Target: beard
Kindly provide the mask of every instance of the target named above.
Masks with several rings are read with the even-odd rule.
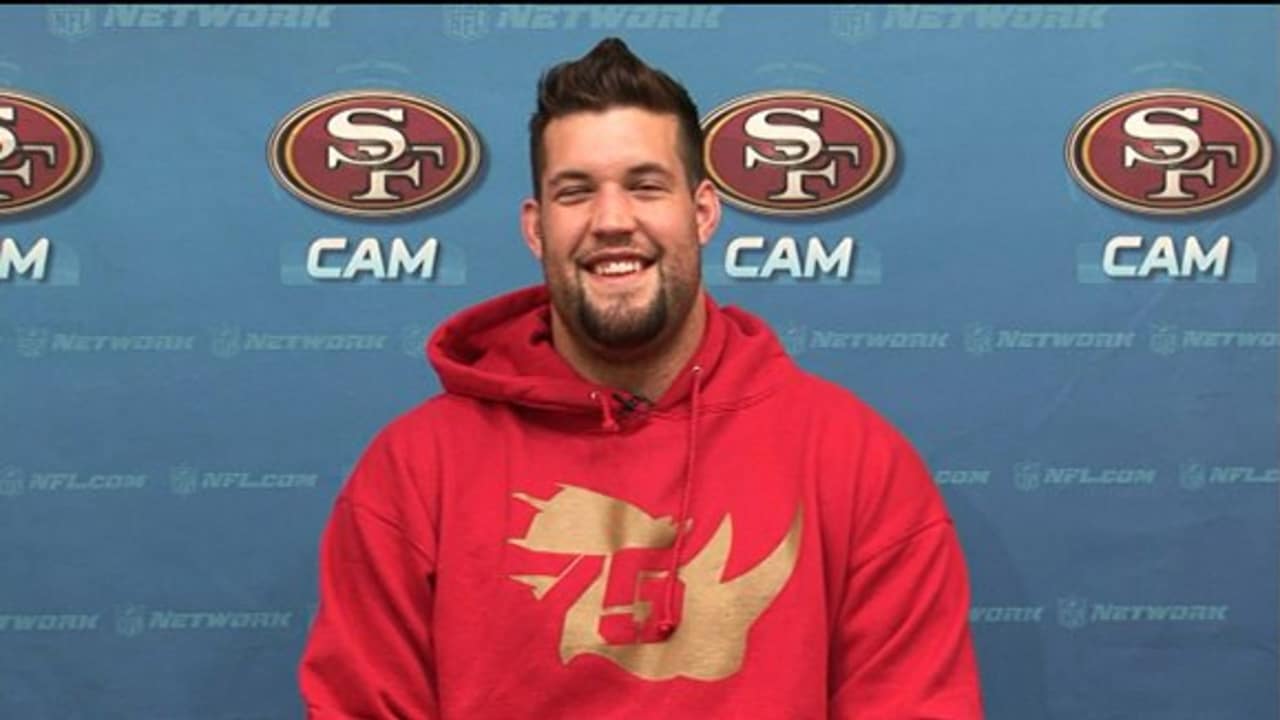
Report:
[[[615,302],[610,307],[593,303],[587,299],[585,291],[579,286],[577,302],[578,325],[586,336],[599,346],[615,349],[633,349],[644,346],[658,337],[666,326],[669,315],[669,308],[664,278],[653,298],[645,305],[637,308],[627,307],[626,302]]]
[[[694,286],[680,279],[679,272],[668,274],[660,264],[655,268],[658,275],[658,287],[651,298],[639,305],[628,297],[604,301],[590,299],[583,284],[570,281],[550,282],[551,272],[546,274],[553,304],[572,332],[600,349],[624,352],[641,350],[673,331],[675,326],[687,316],[693,302]]]

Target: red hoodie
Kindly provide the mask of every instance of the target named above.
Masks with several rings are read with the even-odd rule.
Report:
[[[967,617],[969,592],[964,560],[951,521],[923,462],[899,433],[846,390],[797,369],[761,320],[707,298],[708,322],[699,348],[666,393],[654,403],[583,380],[551,345],[547,293],[535,287],[494,299],[455,316],[433,335],[427,350],[446,391],[393,422],[373,440],[339,497],[322,541],[320,606],[300,668],[301,689],[311,718],[405,718],[415,720],[823,720],[967,720],[983,716]]]

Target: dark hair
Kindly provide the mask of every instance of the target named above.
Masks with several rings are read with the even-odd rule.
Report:
[[[611,36],[601,41],[586,55],[576,60],[556,65],[542,75],[537,87],[537,109],[529,121],[530,153],[534,194],[540,197],[540,179],[545,163],[543,138],[546,127],[554,119],[582,111],[602,111],[614,107],[633,107],[676,116],[678,123],[679,151],[691,189],[705,177],[702,155],[703,135],[696,106],[685,88],[663,71],[652,68],[631,52],[622,40]]]

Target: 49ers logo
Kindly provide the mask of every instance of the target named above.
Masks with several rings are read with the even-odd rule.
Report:
[[[1163,215],[1186,214],[1216,208],[1250,191],[1267,173],[1271,155],[1270,142],[1262,126],[1241,108],[1223,99],[1198,92],[1182,90],[1154,90],[1114,97],[1091,110],[1076,124],[1066,143],[1066,161],[1074,177],[1094,196],[1114,206],[1143,213]]]
[[[896,151],[890,133],[874,116],[846,100],[807,91],[770,91],[736,98],[712,111],[702,122],[705,134],[704,161],[710,177],[728,201],[747,210],[774,215],[807,215],[828,211],[858,201],[879,187],[892,173]]]
[[[275,130],[269,142],[269,162],[274,173],[283,186],[304,201],[323,209],[358,216],[384,216],[415,211],[441,202],[461,191],[473,178],[480,161],[480,142],[471,127],[460,117],[442,105],[423,98],[392,91],[369,90],[338,93],[313,100],[290,113]]]
[[[46,101],[25,94],[9,91],[0,91],[0,215],[17,213],[51,202],[75,189],[87,175],[92,163],[93,149],[89,134],[79,122],[67,112]]]

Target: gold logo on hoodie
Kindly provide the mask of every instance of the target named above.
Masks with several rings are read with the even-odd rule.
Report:
[[[703,548],[677,570],[676,587],[670,590],[669,553],[678,531],[670,517],[655,518],[634,505],[585,488],[561,484],[561,490],[546,500],[519,493],[514,496],[539,510],[525,535],[508,541],[530,551],[574,556],[568,566],[557,575],[514,574],[509,577],[530,587],[539,600],[590,556],[603,557],[602,569],[567,610],[559,649],[561,661],[566,664],[577,655],[592,654],[606,658],[634,675],[654,681],[681,676],[699,680],[718,680],[737,672],[743,663],[748,630],[761,613],[772,603],[792,573],[798,553],[803,514],[798,507],[788,531],[773,550],[755,566],[731,580],[724,579],[735,528],[727,515]],[[659,617],[668,591],[674,592],[677,629],[667,638],[654,637],[652,630]]]

